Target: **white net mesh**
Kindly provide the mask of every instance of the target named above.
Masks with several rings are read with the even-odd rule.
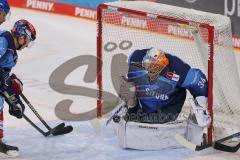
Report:
[[[233,50],[231,36],[231,27],[229,18],[221,15],[214,14],[188,9],[156,3],[139,1],[132,2],[130,1],[118,1],[107,4],[113,6],[146,12],[148,16],[136,14],[131,12],[122,12],[118,11],[114,8],[102,9],[102,31],[102,46],[101,54],[103,66],[102,67],[102,79],[103,101],[108,102],[115,103],[117,95],[119,76],[127,74],[127,57],[135,50],[153,47],[157,47],[165,51],[177,56],[194,68],[200,68],[207,76],[209,71],[208,62],[210,51],[210,47],[214,48],[213,84],[213,98],[214,126],[221,127],[240,128],[239,118],[240,110],[238,100],[240,93],[239,78]],[[171,18],[187,20],[187,21],[208,24],[214,27],[214,46],[209,46],[209,32],[206,28],[200,27],[199,28],[188,26],[176,21]],[[159,15],[171,17],[170,20],[158,18],[154,15]],[[189,106],[187,100],[184,106]],[[191,31],[197,31],[196,35]],[[189,110],[189,107],[185,107],[185,110]],[[113,93],[110,97],[108,93]]]

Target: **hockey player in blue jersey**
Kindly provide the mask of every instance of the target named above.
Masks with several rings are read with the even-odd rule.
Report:
[[[10,73],[13,67],[16,65],[18,57],[17,50],[21,50],[28,47],[32,44],[36,37],[36,32],[34,27],[31,23],[26,20],[22,20],[16,21],[11,31],[0,30],[0,91],[1,95],[4,90],[10,90],[13,94],[18,95],[22,92],[22,82],[15,75]],[[4,100],[2,96],[0,96],[0,157],[9,156],[16,156],[18,153],[18,148],[14,146],[7,145],[2,141],[4,136],[3,133],[3,106]],[[9,105],[9,113],[14,116],[18,118],[22,118],[22,115],[24,111],[24,107],[20,101],[21,100],[15,99],[14,101],[16,106]]]
[[[165,124],[176,121],[176,120],[181,112],[183,105],[186,99],[187,90],[190,92],[193,98],[192,111],[190,115],[193,123],[197,124],[196,131],[202,131],[204,127],[208,127],[211,122],[211,118],[208,112],[207,106],[208,88],[207,78],[201,70],[194,68],[192,68],[186,63],[179,58],[156,48],[148,48],[150,49],[135,50],[130,56],[128,61],[129,69],[126,77],[121,77],[121,84],[119,96],[125,103],[128,109],[123,118],[125,122],[124,127],[118,130],[118,137],[120,134],[120,140],[123,144],[121,145],[128,148],[143,149],[144,145],[140,145],[141,141],[146,146],[150,146],[141,139],[130,143],[125,140],[128,139],[136,139],[137,135],[147,135],[150,133],[142,133],[143,129],[142,128],[151,128],[151,124],[157,124],[161,131],[159,132],[163,132],[162,126],[167,126]],[[141,133],[137,134],[137,133],[132,137],[128,134],[125,135],[121,133],[121,129],[125,133],[130,133],[133,128],[137,131],[136,126],[144,125],[146,125],[140,129]],[[152,136],[149,141],[158,141],[152,139]],[[198,140],[192,140],[195,141],[200,141],[198,137]],[[170,142],[166,142],[166,144],[170,144]],[[184,131],[187,129],[183,129],[182,133]]]
[[[5,22],[7,18],[10,14],[10,7],[7,0],[0,0],[0,25],[4,22]]]

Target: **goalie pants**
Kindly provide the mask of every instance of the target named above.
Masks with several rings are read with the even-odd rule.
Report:
[[[181,111],[185,101],[186,97],[186,92],[185,92],[177,103],[173,104],[172,105],[165,108],[159,109],[158,111],[149,113],[143,110],[145,109],[141,108],[139,104],[136,105],[138,106],[131,108],[129,108],[124,118],[127,121],[131,121],[143,123],[157,123],[161,124],[176,120],[178,116]]]

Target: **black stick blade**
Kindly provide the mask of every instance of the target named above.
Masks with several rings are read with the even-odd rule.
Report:
[[[218,142],[215,142],[214,147],[215,149],[227,152],[237,152],[240,147],[240,143],[239,143],[235,146],[228,146]]]
[[[65,123],[62,123],[60,124],[55,127],[50,130],[52,131],[57,130],[65,127]]]
[[[69,133],[73,131],[73,127],[71,126],[66,126],[60,127],[56,126],[58,127],[53,128],[51,132],[53,136],[56,136],[65,134]]]

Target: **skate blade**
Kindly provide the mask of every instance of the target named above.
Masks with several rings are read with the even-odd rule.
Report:
[[[15,158],[19,156],[19,154],[20,156],[19,151],[9,151],[5,154],[6,153],[0,153],[0,159],[9,158]]]

